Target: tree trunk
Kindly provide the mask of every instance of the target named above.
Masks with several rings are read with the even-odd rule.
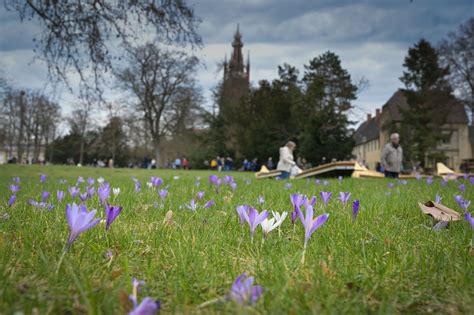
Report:
[[[156,162],[157,169],[159,167],[160,163],[161,152],[160,151],[160,139],[154,139],[153,143],[155,156]]]
[[[80,142],[80,153],[79,162],[82,166],[83,163],[83,159],[84,147],[84,137],[82,134]]]

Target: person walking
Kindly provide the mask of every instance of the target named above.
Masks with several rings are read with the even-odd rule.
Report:
[[[403,151],[399,143],[400,138],[398,133],[393,133],[390,137],[390,142],[385,145],[382,152],[381,157],[381,163],[384,170],[385,176],[387,178],[398,178],[401,170],[403,158]]]
[[[279,157],[279,161],[277,165],[277,170],[281,171],[283,173],[279,176],[280,178],[281,179],[285,179],[289,178],[290,172],[292,167],[296,165],[295,160],[294,162],[293,152],[296,147],[295,143],[291,141],[288,141],[285,146],[281,147],[280,146],[279,152],[280,156]]]

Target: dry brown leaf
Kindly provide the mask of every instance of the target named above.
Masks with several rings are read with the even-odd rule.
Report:
[[[423,213],[427,214],[431,216],[436,220],[441,221],[456,221],[460,220],[460,214],[454,210],[447,207],[443,205],[435,203],[431,201],[429,201],[424,204],[420,203],[419,202],[419,206]]]
[[[168,212],[167,212],[163,221],[163,224],[169,226],[170,226],[174,223],[173,218],[173,212],[172,210],[168,210]]]

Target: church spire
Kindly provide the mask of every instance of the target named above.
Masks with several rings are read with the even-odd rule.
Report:
[[[237,28],[237,29],[234,35],[234,39],[232,44],[233,48],[233,50],[229,65],[231,71],[239,72],[243,72],[244,68],[244,64],[243,60],[242,51],[243,44],[241,38],[242,40],[242,36],[240,32],[239,25],[238,23]]]

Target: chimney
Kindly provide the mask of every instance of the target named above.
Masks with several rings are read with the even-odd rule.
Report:
[[[367,121],[370,121],[372,117],[370,113],[368,113],[367,116]]]
[[[376,110],[376,118],[379,118],[381,115],[381,111],[378,107]]]

